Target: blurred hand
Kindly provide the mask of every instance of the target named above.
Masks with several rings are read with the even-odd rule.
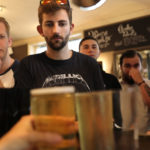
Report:
[[[131,77],[134,81],[134,82],[138,84],[139,83],[143,81],[143,79],[141,73],[138,69],[132,68],[131,69],[129,73],[129,77],[130,75]]]
[[[33,117],[31,116],[24,116],[26,117],[22,117],[22,118],[9,132],[0,139],[0,150],[28,150],[34,147],[34,144],[41,142],[45,143],[46,144],[52,145],[56,145],[62,142],[62,140],[63,140],[61,136],[57,134],[48,132],[42,132],[36,131],[34,130],[33,121]]]
[[[40,131],[44,131],[44,132],[48,131],[50,132],[57,133],[65,137],[59,144],[52,146],[51,147],[55,149],[64,149],[70,147],[77,147],[79,145],[77,139],[76,135],[78,131],[78,123],[76,122],[74,117],[56,116],[38,115],[34,118],[35,120],[35,126],[36,130]],[[41,145],[47,146],[46,145],[42,143]]]

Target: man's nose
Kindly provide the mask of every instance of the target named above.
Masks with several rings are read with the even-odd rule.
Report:
[[[89,47],[88,50],[88,52],[93,52],[93,48],[91,47]]]
[[[58,33],[59,32],[59,28],[58,24],[54,24],[53,29],[53,33]]]

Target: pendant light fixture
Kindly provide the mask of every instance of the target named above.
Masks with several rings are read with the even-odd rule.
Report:
[[[105,3],[107,1],[105,0],[72,0],[74,4],[80,7],[82,11],[83,10],[86,11],[93,10],[99,7]]]

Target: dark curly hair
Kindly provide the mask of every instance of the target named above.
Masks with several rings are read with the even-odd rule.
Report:
[[[65,12],[67,12],[70,23],[71,25],[72,23],[72,8],[71,10],[70,6],[66,5],[60,5],[58,4],[54,1],[52,1],[52,2],[45,5],[40,5],[38,9],[38,13],[39,23],[42,24],[43,18],[43,14],[46,13],[44,14],[54,13],[59,10],[63,9],[67,11]]]
[[[141,63],[142,61],[142,57],[137,51],[133,50],[129,50],[125,51],[121,56],[120,59],[120,66],[122,66],[123,60],[125,58],[132,58],[137,55],[140,59]]]
[[[98,42],[94,37],[90,36],[87,36],[85,37],[80,41],[79,46],[79,50],[80,52],[80,47],[84,41],[89,40],[93,40],[97,42],[98,44]]]

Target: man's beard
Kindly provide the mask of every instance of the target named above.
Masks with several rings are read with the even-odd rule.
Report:
[[[123,73],[122,77],[124,82],[130,85],[134,85],[135,83],[133,79],[128,75]]]
[[[62,37],[57,34],[55,34],[50,38],[45,37],[46,42],[49,47],[56,51],[58,51],[65,47],[65,46],[67,43],[69,39],[69,35],[71,34],[67,34],[65,38]],[[54,40],[57,38],[60,38],[58,40]],[[61,40],[63,41],[60,41]]]
[[[0,59],[3,60],[5,59],[8,52],[8,50],[2,50],[4,49],[0,50]]]

